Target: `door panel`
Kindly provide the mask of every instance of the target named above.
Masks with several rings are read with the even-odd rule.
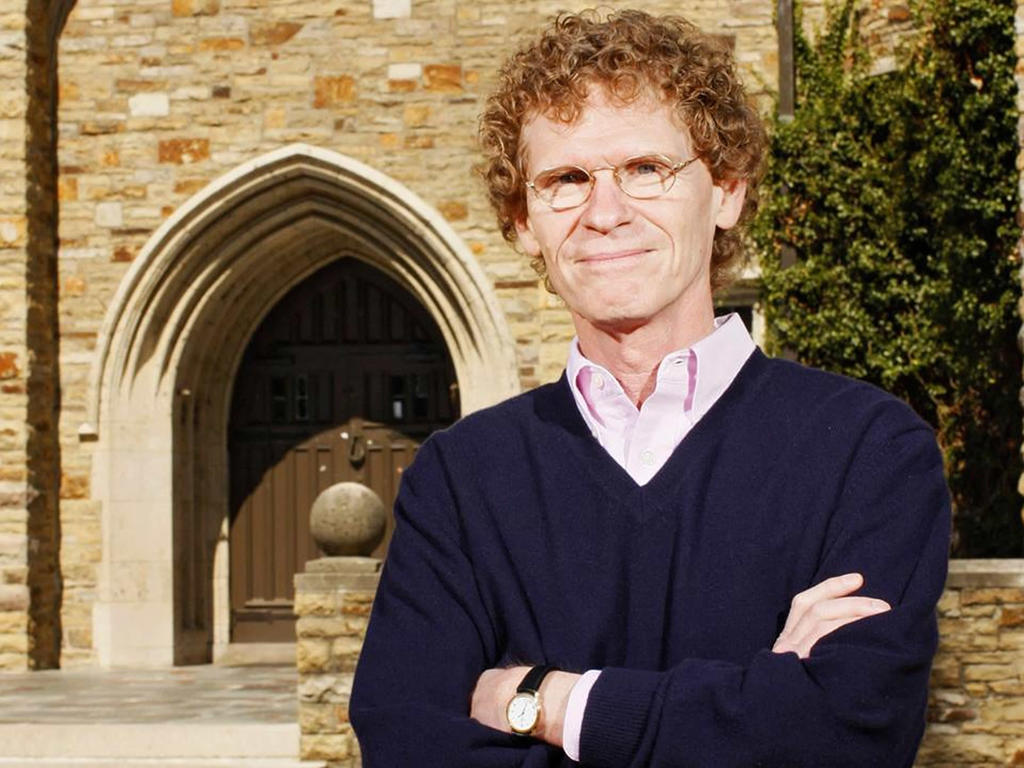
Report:
[[[309,532],[309,511],[315,497],[332,483],[358,481],[375,490],[390,511],[401,475],[422,439],[435,429],[449,425],[458,415],[457,391],[450,359],[436,324],[405,290],[378,271],[351,258],[334,263],[294,288],[268,315],[251,339],[235,382],[229,442],[231,480],[230,577],[233,642],[290,640],[294,638],[293,575],[319,554]],[[383,557],[393,526],[390,513],[385,540],[374,554]]]

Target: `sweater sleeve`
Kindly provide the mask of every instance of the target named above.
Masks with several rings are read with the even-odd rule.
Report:
[[[395,506],[396,523],[355,676],[349,714],[360,745],[364,768],[537,768],[559,765],[561,750],[485,727],[469,717],[470,697],[480,672],[497,664],[497,638],[480,596],[470,564],[461,548],[445,471],[432,440],[420,447],[415,463],[405,472]]]
[[[606,668],[589,694],[581,736],[581,763],[589,768],[659,768],[751,766],[910,766],[923,733],[930,665],[937,645],[936,604],[944,586],[948,556],[950,511],[941,458],[931,431],[917,424],[883,439],[864,438],[853,456],[812,584],[852,570],[865,574],[864,594],[887,600],[893,610],[848,624],[817,642],[808,659],[762,649],[746,665],[692,658],[662,672]]]

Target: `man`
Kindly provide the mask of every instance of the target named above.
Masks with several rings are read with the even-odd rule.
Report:
[[[712,293],[726,281],[739,253],[737,232],[762,155],[763,131],[738,82],[729,53],[682,20],[626,11],[603,20],[593,15],[564,16],[507,64],[481,123],[490,195],[506,238],[517,241],[570,309],[577,333],[563,379],[466,418],[426,442],[404,478],[395,509],[397,523],[357,674],[350,711],[367,767],[625,766],[910,766],[923,730],[929,665],[936,646],[935,606],[945,579],[949,518],[948,498],[933,432],[904,405],[873,387],[763,356],[736,316],[714,319]]]

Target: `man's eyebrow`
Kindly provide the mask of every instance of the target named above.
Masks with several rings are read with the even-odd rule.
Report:
[[[568,167],[595,168],[607,165],[619,165],[630,160],[646,158],[663,158],[672,161],[682,161],[688,158],[678,156],[680,155],[675,151],[651,149],[647,150],[641,150],[624,153],[618,160],[597,161],[593,164],[580,160],[562,160],[539,168],[538,172],[557,168]]]

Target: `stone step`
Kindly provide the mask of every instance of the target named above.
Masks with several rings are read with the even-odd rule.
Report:
[[[102,766],[182,766],[232,768],[243,765],[247,768],[293,768],[300,765],[310,768],[311,763],[299,763],[299,729],[297,724],[245,723],[208,723],[186,722],[168,723],[97,723],[93,724],[35,723],[0,724],[0,766],[74,766],[78,768],[98,768]]]

